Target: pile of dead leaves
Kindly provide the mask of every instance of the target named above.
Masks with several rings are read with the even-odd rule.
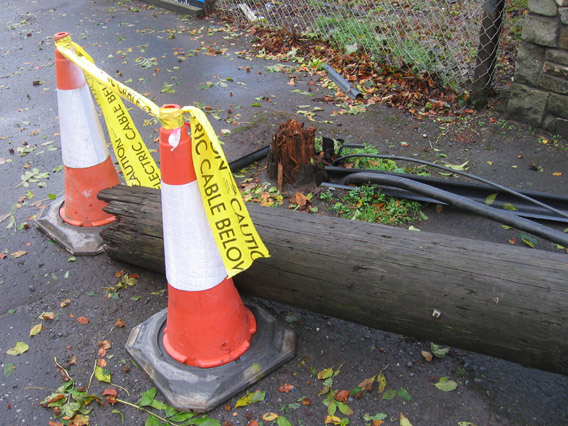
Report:
[[[362,52],[357,52],[349,54],[343,53],[326,42],[293,34],[284,30],[275,31],[265,28],[251,27],[247,30],[253,35],[253,48],[281,61],[288,61],[300,57],[320,60],[338,71],[352,86],[357,88],[363,96],[362,100],[355,101],[342,94],[336,95],[349,103],[360,102],[369,105],[380,103],[405,110],[419,117],[434,116],[461,115],[465,110],[463,105],[466,100],[466,95],[459,95],[448,87],[444,87],[436,76],[428,73],[417,74],[408,69],[396,69],[390,66],[373,62],[369,56]],[[298,66],[299,71],[311,71],[308,66]],[[325,77],[325,71],[317,71],[321,78]],[[331,98],[322,100],[333,102],[336,100]],[[295,56],[289,55],[292,50]]]

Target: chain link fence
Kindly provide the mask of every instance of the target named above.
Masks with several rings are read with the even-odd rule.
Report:
[[[491,84],[503,20],[505,0],[350,0],[217,0],[216,7],[237,20],[255,21],[294,33],[312,34],[329,42],[348,52],[365,52],[373,61],[401,68],[408,67],[417,73],[426,71],[437,78],[439,82],[456,90],[474,88],[485,91]]]

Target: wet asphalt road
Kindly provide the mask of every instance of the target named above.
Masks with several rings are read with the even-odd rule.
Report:
[[[210,106],[211,122],[217,131],[232,130],[225,149],[229,161],[268,143],[278,123],[293,115],[307,98],[290,90],[288,75],[265,70],[273,62],[237,54],[248,45],[248,38],[218,22],[198,21],[133,2],[6,1],[1,10],[4,26],[1,33],[0,110],[0,220],[0,367],[0,425],[47,425],[53,414],[38,403],[63,381],[54,360],[67,368],[77,385],[88,387],[101,340],[112,343],[105,360],[122,399],[133,402],[154,384],[132,363],[124,348],[130,329],[167,306],[164,277],[110,260],[107,256],[73,257],[33,227],[33,217],[64,189],[55,86],[53,34],[65,30],[90,53],[101,68],[160,104],[171,103]],[[480,425],[568,425],[568,378],[526,368],[511,363],[453,349],[448,357],[427,364],[419,353],[430,344],[276,304],[264,303],[268,310],[296,331],[298,338],[297,356],[291,362],[250,388],[268,392],[268,401],[235,410],[237,396],[208,415],[224,424],[245,425],[270,411],[287,417],[293,425],[323,425],[327,408],[322,404],[321,384],[312,372],[345,364],[333,385],[338,389],[352,389],[384,368],[388,389],[406,389],[413,399],[382,400],[374,393],[348,402],[354,411],[349,424],[365,425],[364,414],[387,413],[386,424],[397,424],[401,412],[415,425],[457,425],[459,421]],[[138,282],[115,299],[104,298],[104,288],[116,285],[118,271],[140,274]],[[329,131],[364,138],[367,126],[361,118],[338,118],[345,127],[321,123]],[[150,149],[158,149],[155,142],[157,125],[141,112],[133,109],[132,114]],[[120,425],[120,417],[107,405],[93,408],[89,425]],[[389,127],[397,129],[385,138],[395,138],[398,132],[423,133],[396,112],[389,112]],[[124,425],[144,425],[147,414],[120,403],[115,408],[125,415]],[[431,383],[447,375],[458,382],[458,389],[447,393],[436,390]],[[31,349],[18,357],[5,352],[20,341],[26,342]],[[50,175],[26,186],[21,177],[28,171]],[[310,75],[298,73],[297,88],[307,90]],[[108,385],[94,380],[89,391],[100,394]],[[277,390],[284,383],[294,384],[295,391],[285,394]],[[44,327],[38,335],[30,338],[30,329],[40,322]],[[145,68],[139,58],[155,58],[155,64]],[[43,312],[54,312],[55,320],[39,319]],[[127,324],[122,328],[114,326],[119,317]],[[90,319],[88,325],[77,322],[78,316]],[[312,405],[297,404],[307,396]],[[536,178],[534,186],[546,189]],[[379,117],[386,109],[376,107]],[[249,106],[261,101],[261,108]],[[179,61],[180,51],[186,59]]]

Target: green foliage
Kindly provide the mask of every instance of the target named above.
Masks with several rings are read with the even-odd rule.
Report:
[[[396,225],[416,220],[420,220],[420,205],[417,201],[401,200],[387,196],[377,189],[372,185],[367,184],[350,191],[344,196],[342,201],[336,202],[333,208],[337,213],[339,217],[375,223],[381,223],[389,225]]]
[[[101,403],[101,399],[98,396],[89,394],[75,389],[73,380],[69,380],[68,382],[62,385],[54,392],[49,395],[39,403],[44,407],[52,409],[54,413],[55,418],[62,417],[67,417],[69,420],[78,415],[88,415],[92,409],[85,408],[93,401]]]
[[[395,161],[386,159],[363,157],[355,157],[348,160],[347,164],[352,168],[360,168],[381,170],[401,173],[405,173],[405,169],[399,167]],[[345,148],[342,152],[342,156],[354,154],[371,154],[376,155],[380,154],[377,148],[373,145],[364,142],[364,148]]]

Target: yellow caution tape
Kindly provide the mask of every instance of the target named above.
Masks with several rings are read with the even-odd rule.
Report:
[[[158,108],[154,103],[113,79],[107,74],[94,65],[94,61],[82,47],[71,41],[69,36],[55,42],[56,46],[61,54],[83,69],[87,81],[95,99],[103,113],[106,125],[113,149],[122,171],[127,185],[160,188],[161,180],[160,171],[146,146],[131,117],[122,101],[121,96],[131,101],[146,111],[157,116]]]
[[[83,70],[93,93],[103,111],[115,153],[120,163],[126,179],[132,166],[133,173],[130,185],[135,185],[137,180],[140,185],[156,187],[154,169],[158,171],[134,126],[127,111],[120,98],[125,98],[157,119],[165,129],[173,129],[181,127],[184,123],[183,114],[189,114],[192,138],[193,164],[209,223],[229,277],[233,276],[247,269],[256,258],[269,257],[269,253],[256,230],[232,174],[218,138],[205,114],[195,107],[187,106],[180,109],[161,108],[146,98],[114,79],[94,65],[92,58],[79,46],[71,41],[69,36],[55,42],[56,46],[62,55],[73,62]]]
[[[209,223],[229,277],[236,275],[249,267],[256,258],[269,257],[269,253],[257,232],[236,183],[216,134],[205,114],[200,110],[194,107],[187,106],[182,108],[182,112],[190,114],[193,164]]]

